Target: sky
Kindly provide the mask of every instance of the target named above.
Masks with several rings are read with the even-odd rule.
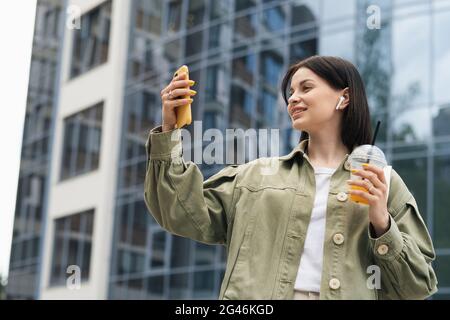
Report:
[[[0,39],[2,39],[2,46],[0,50],[0,172],[0,275],[5,277],[8,271],[13,225],[20,161],[20,152],[22,141],[22,134],[24,122],[29,74],[36,5],[36,0],[17,0],[13,1],[2,1],[0,8]]]

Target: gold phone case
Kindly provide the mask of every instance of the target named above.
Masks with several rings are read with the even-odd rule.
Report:
[[[177,124],[177,128],[182,128],[183,126],[191,124],[192,120],[191,108],[191,104],[185,104],[187,105],[180,106],[176,108]],[[186,73],[187,75],[187,80],[189,80],[189,71],[187,66],[183,65],[175,72],[174,77],[178,76],[181,73]],[[187,99],[191,97],[187,94],[186,96],[181,96],[177,98],[179,99]]]

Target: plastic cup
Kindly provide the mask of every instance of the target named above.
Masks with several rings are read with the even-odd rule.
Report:
[[[367,144],[359,146],[353,150],[348,159],[349,160],[351,169],[363,170],[362,164],[367,163],[372,165],[383,169],[387,164],[386,158],[382,150],[376,146]],[[367,200],[358,195],[350,194],[350,200],[354,201],[354,202],[368,205]],[[350,185],[350,190],[359,190],[365,192],[369,191],[363,187],[354,185]],[[352,173],[351,174],[350,180],[362,180],[363,178]]]

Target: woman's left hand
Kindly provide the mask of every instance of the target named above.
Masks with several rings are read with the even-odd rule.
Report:
[[[390,221],[387,206],[387,199],[388,195],[387,190],[387,185],[384,174],[383,169],[369,164],[363,164],[363,170],[352,170],[352,174],[366,179],[364,180],[347,180],[347,184],[360,186],[369,191],[367,192],[356,190],[349,190],[349,193],[359,196],[367,200],[369,207],[369,220],[373,227],[377,237],[379,237],[389,229],[390,225]]]

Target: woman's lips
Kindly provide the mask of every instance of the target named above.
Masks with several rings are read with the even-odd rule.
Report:
[[[303,110],[299,111],[295,111],[292,115],[292,117],[294,120],[302,116],[303,114],[306,110]]]

